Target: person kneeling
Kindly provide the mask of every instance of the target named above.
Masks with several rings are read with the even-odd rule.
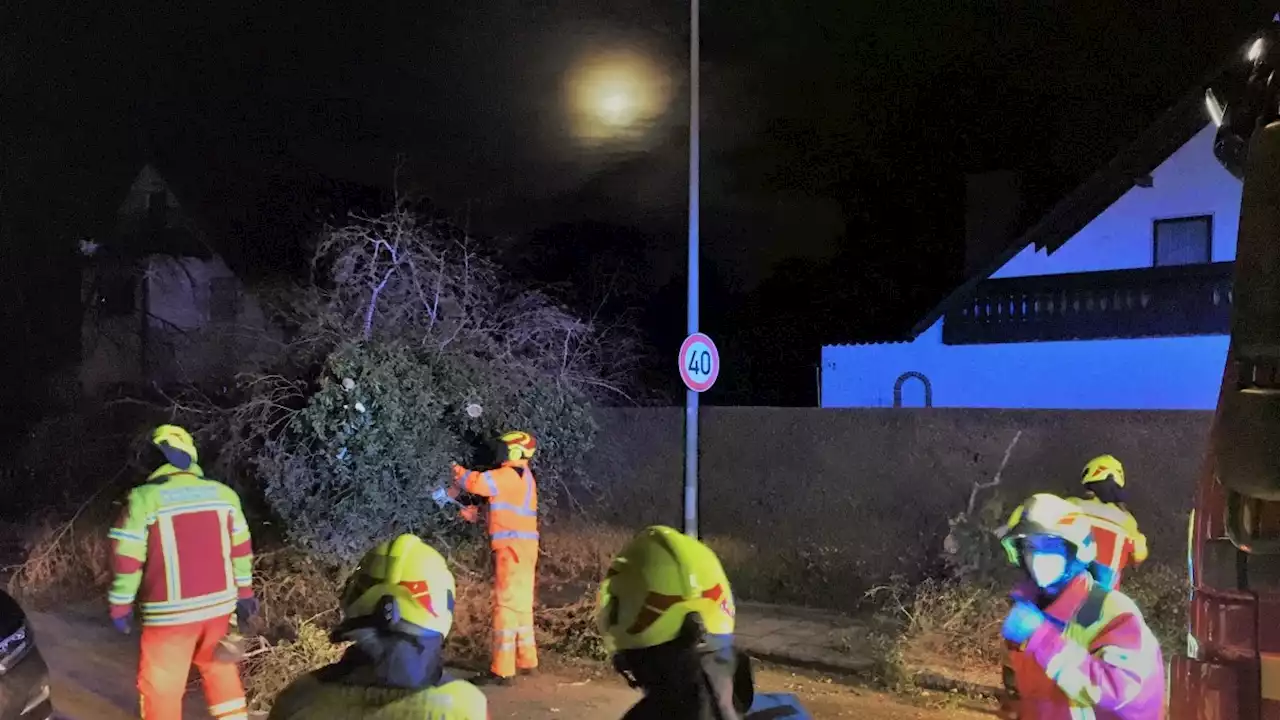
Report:
[[[806,720],[811,718],[792,694],[755,694],[750,658],[733,646],[735,608],[729,582],[716,555],[706,545],[671,528],[654,525],[640,532],[613,560],[598,594],[597,624],[616,667],[632,687],[643,690],[644,696],[622,720],[749,720],[766,717],[781,720]]]
[[[382,543],[367,553],[342,592],[342,621],[332,633],[333,642],[353,642],[339,661],[298,678],[277,697],[268,720],[392,720],[411,717],[438,720],[487,720],[487,700],[480,690],[468,682],[453,679],[445,675],[441,650],[453,623],[455,581],[442,555],[413,535],[404,534],[392,541]]]

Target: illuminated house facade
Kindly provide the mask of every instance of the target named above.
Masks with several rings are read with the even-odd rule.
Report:
[[[1214,130],[1204,113],[1200,88],[1167,112],[1146,134],[1017,237],[913,329],[905,342],[825,346],[822,350],[821,401],[822,407],[959,407],[1067,409],[1212,409],[1216,404],[1228,344],[1232,276],[1242,185],[1219,165],[1212,153]]]

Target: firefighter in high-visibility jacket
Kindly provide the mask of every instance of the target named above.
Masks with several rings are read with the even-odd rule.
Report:
[[[1125,503],[1125,476],[1122,464],[1113,455],[1101,455],[1091,460],[1083,469],[1081,483],[1085,489],[1084,497],[1067,498],[1089,519],[1096,550],[1095,559],[1088,569],[1096,581],[1110,589],[1118,588],[1123,573],[1128,566],[1141,564],[1148,555],[1147,541]],[[1007,647],[1007,653],[1011,656],[1018,654],[1017,647]]]
[[[1097,554],[1088,519],[1070,502],[1052,494],[1036,494],[1012,514],[1001,541],[1010,561],[1024,571],[1027,577],[1012,593],[1013,606],[1002,626],[1003,637],[1021,651],[1010,654],[1005,670],[1006,696],[1002,698],[1002,716],[1022,720],[1074,720],[1087,717],[1096,720],[1163,720],[1165,691],[1164,665],[1159,644],[1144,620],[1141,611],[1130,598],[1097,582],[1087,568]]]
[[[812,717],[792,693],[755,694],[750,657],[734,647],[735,604],[729,581],[717,556],[703,543],[666,526],[652,526],[638,533],[614,558],[597,595],[596,623],[617,669],[632,686],[643,691],[644,697],[624,716],[624,720],[808,720]]]
[[[342,619],[330,636],[335,643],[352,643],[337,662],[297,678],[275,699],[268,720],[487,720],[487,700],[481,691],[467,682],[451,678],[445,673],[442,651],[454,618],[455,581],[442,555],[413,535],[407,533],[369,550],[345,586],[341,601]]]
[[[463,492],[488,499],[488,528],[495,569],[490,674],[477,680],[481,684],[510,684],[517,673],[528,674],[536,671],[538,660],[534,631],[533,612],[538,554],[538,505],[536,480],[528,464],[538,448],[535,438],[527,432],[513,431],[500,436],[506,459],[494,470],[477,471],[454,465],[455,482],[449,493],[456,498]],[[463,517],[472,523],[477,520],[478,506],[472,505],[463,509]]]
[[[252,588],[252,551],[250,533],[238,495],[226,485],[204,477],[192,436],[181,427],[166,424],[153,431],[152,442],[168,461],[151,474],[146,483],[130,491],[125,509],[108,534],[112,542],[114,579],[109,592],[110,615],[116,628],[126,634],[132,632],[135,600],[141,606],[141,647],[137,683],[143,720],[181,720],[182,700],[192,664],[199,670],[210,714],[218,720],[248,720],[245,695],[236,665],[216,653],[219,644],[228,634],[233,612],[243,626],[258,611]]]
[[[1124,468],[1112,455],[1102,455],[1091,460],[1084,468],[1081,481],[1084,488],[1084,498],[1070,498],[1090,520],[1097,549],[1097,559],[1092,571],[1098,580],[1112,588],[1118,587],[1124,571],[1131,564],[1135,566],[1144,562],[1148,554],[1147,541],[1126,505]]]

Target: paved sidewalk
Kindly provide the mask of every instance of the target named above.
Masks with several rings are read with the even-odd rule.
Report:
[[[833,612],[806,608],[740,601],[737,606],[735,644],[751,655],[765,661],[833,673],[862,674],[872,669],[877,660],[869,642],[869,627],[863,620]],[[993,696],[998,688],[986,683],[963,679],[944,669],[918,668],[915,683],[922,688],[944,692],[958,691],[973,695]]]
[[[868,626],[858,619],[836,613],[814,609],[740,601],[736,606],[735,645],[759,659],[837,672],[860,673],[871,668],[875,662],[868,641]]]

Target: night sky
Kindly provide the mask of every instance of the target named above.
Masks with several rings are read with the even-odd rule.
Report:
[[[687,5],[649,0],[477,0],[465,3],[91,3],[9,0],[0,7],[0,233],[8,336],[23,339],[6,360],[15,387],[31,385],[32,374],[74,359],[78,278],[70,251],[78,237],[98,235],[140,165],[156,158],[227,245],[227,253],[246,275],[285,272],[298,257],[303,223],[277,223],[283,207],[314,202],[297,188],[320,179],[386,187],[397,153],[406,156],[405,180],[480,233],[507,238],[532,282],[573,282],[566,299],[586,309],[600,302],[587,280],[620,277],[615,310],[644,306],[640,321],[658,352],[662,389],[674,389],[674,347],[683,331],[683,267],[687,142]],[[1092,171],[1241,43],[1276,9],[1259,3],[1195,1],[954,2],[858,3],[836,0],[737,0],[703,6],[704,325],[722,341],[726,370],[711,402],[812,405],[819,344],[893,337],[958,283],[963,255],[963,173],[1011,167],[1025,173],[1035,200],[1046,205]],[[590,146],[577,139],[564,97],[565,75],[594,55],[621,50],[641,56],[668,85],[670,104],[632,138]]]

